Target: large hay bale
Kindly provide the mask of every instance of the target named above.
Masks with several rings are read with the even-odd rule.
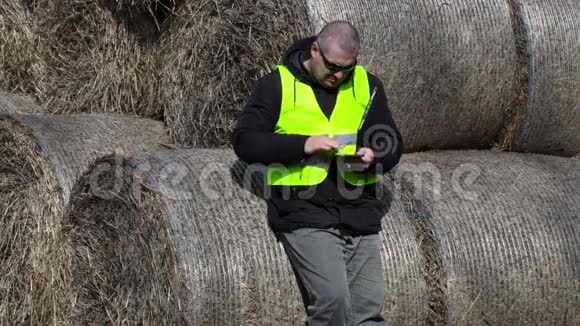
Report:
[[[58,260],[71,267],[68,292],[76,301],[77,310],[70,319],[72,324],[90,324],[105,320],[122,320],[128,323],[210,325],[303,325],[304,313],[292,272],[282,248],[267,226],[263,168],[250,168],[237,161],[232,151],[218,150],[180,150],[164,151],[122,159],[113,157],[100,161],[83,178],[71,200],[71,208],[63,224],[70,226],[59,247]],[[401,203],[393,202],[389,213],[384,221],[383,250],[386,284],[388,295],[385,304],[385,317],[396,325],[417,325],[428,316],[426,287],[413,228],[404,216]]]
[[[37,76],[35,82],[35,94],[50,113],[88,112],[103,113],[131,113],[146,117],[160,118],[162,114],[158,101],[159,97],[157,69],[157,62],[149,47],[140,45],[136,37],[130,33],[118,22],[120,18],[115,15],[114,7],[106,7],[103,1],[85,0],[36,0],[31,7],[33,14],[35,30],[39,40],[38,53],[40,60],[46,64],[46,68],[42,76]]]
[[[521,9],[524,16],[527,29],[530,55],[530,73],[528,101],[517,133],[514,140],[514,150],[567,156],[573,156],[580,153],[580,22],[578,18],[580,14],[580,2],[573,0],[540,1],[536,0],[521,0]]]
[[[44,65],[38,60],[37,49],[37,43],[38,39],[34,32],[34,25],[32,16],[25,6],[24,1],[4,0],[0,0],[0,91],[30,93],[34,93],[34,77],[42,75]]]
[[[199,147],[221,147],[229,145],[231,132],[235,124],[236,116],[251,90],[255,79],[271,70],[280,59],[284,50],[293,40],[311,34],[304,0],[281,1],[261,0],[220,1],[204,0],[200,1],[184,0],[168,23],[167,30],[160,40],[160,59],[163,64],[161,71],[161,103],[172,137],[177,143]]]
[[[60,305],[62,294],[54,290],[61,280],[69,278],[66,274],[67,267],[52,261],[48,254],[63,229],[62,219],[73,185],[95,159],[114,152],[127,153],[157,148],[166,137],[161,123],[132,117],[105,115],[74,115],[68,116],[46,115],[1,114],[0,119],[0,325],[39,325],[58,324],[67,308]]]
[[[366,65],[383,80],[393,115],[402,132],[406,151],[416,151],[424,149],[488,148],[493,145],[504,124],[504,116],[514,109],[513,98],[519,91],[512,88],[512,82],[518,73],[517,64],[518,60],[509,3],[504,0],[473,0],[451,1],[444,0],[398,1],[362,1],[308,0],[309,13],[316,30],[320,29],[326,21],[341,19],[351,21],[361,32],[362,43],[361,62]]]
[[[7,113],[41,113],[45,111],[33,101],[35,99],[23,95],[0,92],[0,114]]]
[[[421,225],[434,239],[431,250],[439,267],[433,270],[440,281],[435,283],[434,289],[445,295],[439,297],[439,305],[446,307],[447,315],[441,315],[441,321],[454,325],[580,325],[580,308],[578,295],[580,291],[580,165],[578,160],[527,154],[468,151],[421,153],[405,156],[395,175],[395,180],[409,216]]]
[[[303,313],[291,272],[282,250],[266,226],[262,168],[255,170],[235,161],[234,153],[218,150],[181,150],[160,152],[128,158],[110,157],[98,162],[80,181],[64,223],[68,228],[56,258],[72,268],[68,288],[61,290],[76,300],[77,309],[72,315],[71,323],[91,323],[102,319],[155,324],[167,323],[201,325],[300,325]],[[389,212],[383,221],[383,255],[387,296],[383,312],[389,322],[398,325],[427,325],[532,324],[550,325],[573,324],[580,321],[577,295],[580,288],[580,233],[578,212],[580,203],[580,161],[536,155],[469,151],[464,152],[437,152],[406,155],[396,172],[383,180],[394,191]]]

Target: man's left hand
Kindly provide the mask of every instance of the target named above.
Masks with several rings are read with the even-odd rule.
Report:
[[[364,147],[361,147],[355,154],[360,156],[362,161],[363,161],[363,168],[366,169],[373,163],[374,159],[374,153],[372,149]]]

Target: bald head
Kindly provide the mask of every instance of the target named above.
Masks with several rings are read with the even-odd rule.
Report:
[[[316,39],[312,44],[310,50],[310,57],[304,62],[304,66],[308,71],[320,85],[326,88],[336,88],[349,76],[356,66],[358,53],[360,46],[360,42],[358,33],[354,26],[347,22],[343,21],[335,21],[328,24],[321,30]]]
[[[354,26],[348,22],[344,21],[333,21],[324,26],[317,37],[317,41],[324,51],[334,46],[337,46],[345,51],[353,53],[358,53],[360,46],[360,40],[358,32]]]

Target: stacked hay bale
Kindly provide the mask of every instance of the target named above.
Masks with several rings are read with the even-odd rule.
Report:
[[[74,184],[96,158],[115,152],[128,153],[158,148],[160,141],[166,139],[162,125],[157,122],[129,117],[105,115],[73,115],[69,116],[2,114],[0,118],[0,213],[0,325],[32,324],[36,325],[59,324],[68,307],[60,305],[62,293],[55,290],[59,284],[70,277],[65,273],[70,268],[52,260],[48,254],[63,229],[62,218]]]
[[[274,67],[284,50],[294,39],[311,34],[305,4],[302,0],[288,2],[256,1],[197,1],[151,0],[129,1],[107,0],[35,0],[26,7],[19,2],[2,1],[0,6],[16,24],[5,23],[0,38],[19,37],[18,42],[10,40],[10,46],[1,48],[14,49],[2,56],[9,59],[1,68],[4,74],[15,72],[8,80],[27,84],[23,86],[6,86],[7,90],[17,89],[35,96],[50,113],[89,112],[120,112],[166,120],[173,138],[181,144],[211,147],[228,145],[237,114],[251,90],[254,80]],[[16,33],[12,33],[13,26],[24,26]]]
[[[351,21],[361,32],[362,43],[361,62],[382,79],[393,115],[402,132],[406,150],[411,152],[425,149],[488,148],[493,145],[504,124],[504,118],[513,108],[513,98],[518,90],[512,88],[518,60],[509,6],[506,0],[424,1],[409,2],[308,0],[310,18],[317,31],[328,21],[339,19]]]
[[[384,81],[393,113],[403,132],[407,152],[435,148],[445,149],[490,147],[496,142],[503,149],[573,156],[579,152],[580,97],[578,62],[578,24],[569,13],[579,13],[580,5],[571,0],[545,2],[534,0],[508,0],[448,2],[443,0],[389,3],[374,1],[294,0],[290,2],[255,1],[129,0],[60,0],[12,1],[2,0],[0,7],[0,90],[32,94],[49,112],[126,112],[166,120],[174,140],[181,144],[202,147],[227,146],[236,115],[249,93],[254,80],[272,69],[283,51],[293,39],[311,34],[310,21],[317,31],[327,20],[342,19],[352,21],[363,33],[363,52],[361,60]]]
[[[34,75],[34,94],[48,111],[54,113],[89,112],[112,113],[128,113],[157,118],[162,116],[158,101],[159,97],[156,60],[147,46],[141,46],[136,38],[118,23],[112,7],[103,6],[100,1],[86,0],[38,0],[32,2],[31,8],[36,37],[38,41],[37,50],[38,61],[44,64],[44,69],[40,75]]]
[[[82,180],[71,201],[71,209],[64,224],[71,226],[61,244],[59,257],[71,257],[75,260],[66,263],[72,267],[71,297],[75,297],[78,309],[71,323],[88,324],[105,319],[148,324],[231,325],[303,325],[303,308],[293,274],[282,249],[267,226],[265,199],[269,193],[264,187],[264,167],[247,166],[237,161],[232,151],[214,150],[180,150],[158,152],[119,160],[113,157],[98,162],[92,169],[106,171],[99,167],[122,166],[121,172],[110,167],[96,182],[89,172]],[[427,317],[426,286],[419,263],[417,246],[411,225],[405,221],[401,203],[393,203],[384,224],[386,234],[383,238],[386,286],[389,294],[385,306],[385,316],[398,325],[416,325]],[[120,174],[124,181],[115,189],[114,184]]]
[[[519,2],[528,35],[530,72],[528,100],[517,132],[514,136],[514,150],[565,156],[574,156],[580,152],[580,23],[577,18],[580,13],[580,2],[572,0],[547,1],[523,0]]]
[[[160,59],[163,63],[160,80],[162,87],[160,102],[163,108],[167,124],[170,128],[173,138],[177,143],[199,147],[218,147],[229,146],[230,135],[235,123],[236,116],[251,90],[255,79],[270,71],[280,59],[284,50],[296,39],[311,34],[304,0],[280,1],[259,0],[227,1],[202,1],[184,0],[177,8],[175,14],[168,22],[168,29],[160,41]]]
[[[405,156],[395,175],[395,181],[407,209],[407,214],[432,235],[436,255],[428,259],[440,266],[436,275],[443,281],[435,283],[434,290],[443,291],[439,304],[447,306],[447,316],[440,316],[443,321],[453,325],[513,325],[575,325],[580,322],[580,307],[577,302],[580,288],[580,164],[577,160],[539,155],[467,151],[463,152],[445,152],[419,153]]]
[[[201,325],[300,325],[303,314],[291,271],[281,249],[266,226],[263,181],[263,168],[248,167],[236,161],[233,153],[217,150],[182,150],[160,152],[123,159],[112,157],[99,162],[92,168],[102,172],[97,180],[85,174],[74,195],[64,223],[70,226],[56,256],[72,258],[66,265],[72,267],[69,294],[78,300],[72,323],[89,323],[106,318],[153,324],[167,322]],[[383,252],[387,297],[383,311],[388,322],[403,325],[454,323],[459,325],[516,323],[537,324],[570,324],[578,321],[577,295],[580,285],[580,231],[578,222],[580,179],[579,161],[545,156],[470,151],[422,153],[407,155],[396,172],[384,180],[388,188],[395,190],[392,196],[386,196],[391,209],[383,221]]]

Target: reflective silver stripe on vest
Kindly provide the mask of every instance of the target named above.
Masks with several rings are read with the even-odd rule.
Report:
[[[356,144],[357,136],[356,132],[355,134],[338,134],[333,136],[333,139],[340,145],[338,146],[354,145]],[[318,135],[314,135],[317,136],[328,136],[328,134],[320,134]]]
[[[334,137],[333,139],[342,147],[348,145],[355,145],[357,140],[357,134],[341,134],[339,135],[334,135]]]

